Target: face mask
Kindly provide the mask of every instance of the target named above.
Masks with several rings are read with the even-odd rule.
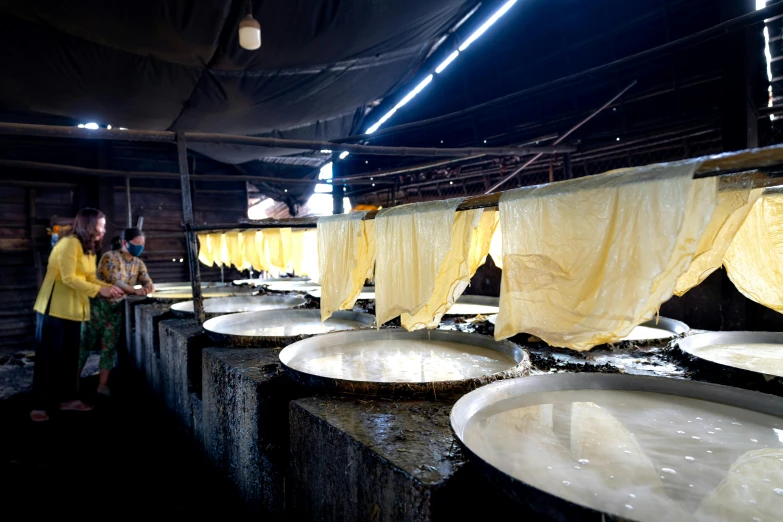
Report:
[[[132,256],[136,257],[140,256],[143,250],[144,250],[144,246],[142,245],[136,245],[131,243],[127,243],[127,247],[126,247],[128,251]]]

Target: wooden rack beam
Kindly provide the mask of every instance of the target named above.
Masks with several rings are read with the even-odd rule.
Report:
[[[776,145],[767,148],[746,150],[715,155],[702,158],[703,162],[694,175],[695,179],[721,176],[756,170],[763,171],[778,168],[783,169],[783,145]],[[317,226],[318,217],[272,219],[260,220],[242,220],[237,224],[224,224],[209,226],[194,226],[191,230],[199,232],[209,231],[214,232],[243,229],[288,228],[313,228]],[[465,198],[456,210],[466,210],[496,207],[499,202],[502,192]],[[783,186],[783,177],[766,175],[753,181],[753,188],[761,188]],[[375,219],[377,211],[369,211],[364,219]]]
[[[573,146],[562,145],[554,146],[442,148],[394,147],[348,144],[329,141],[296,140],[211,133],[187,132],[181,134],[187,143],[203,143],[253,146],[260,147],[318,151],[325,150],[358,154],[423,157],[466,157],[480,155],[505,156],[516,156],[528,154],[548,154],[572,152],[577,149]],[[47,137],[52,138],[106,139],[116,140],[165,143],[176,143],[176,133],[169,131],[157,131],[106,129],[88,129],[75,127],[4,123],[0,123],[0,135]]]
[[[68,165],[18,160],[0,160],[0,168],[10,168],[27,169],[90,176],[142,179],[161,179],[180,180],[180,174],[172,172],[138,171],[132,171],[105,169],[98,169]],[[203,181],[240,181],[278,183],[305,185],[313,185],[326,182],[314,179],[293,179],[278,177],[232,174],[228,175],[212,174],[195,174],[190,176],[190,180]],[[371,185],[374,181],[360,180],[351,184],[364,185]]]

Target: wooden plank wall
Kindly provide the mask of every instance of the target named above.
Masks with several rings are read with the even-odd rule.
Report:
[[[33,307],[42,276],[45,272],[51,245],[46,230],[53,216],[72,217],[82,205],[98,206],[111,217],[104,243],[104,250],[110,249],[111,234],[119,234],[127,225],[127,208],[124,184],[121,180],[102,184],[105,188],[113,191],[113,203],[100,196],[101,184],[97,179],[79,180],[79,187],[55,186],[50,182],[35,182],[36,176],[31,174],[26,181],[19,181],[19,175],[14,175],[14,183],[0,178],[0,293],[0,354],[33,348],[35,318]],[[156,282],[179,282],[189,280],[182,222],[181,195],[174,185],[166,187],[132,187],[131,194],[134,227],[138,217],[143,215],[147,246],[142,256]],[[201,191],[197,186],[194,193],[194,212],[197,223],[231,223],[247,216],[247,201],[244,183],[224,182],[219,187]],[[220,271],[216,268],[207,268],[202,265],[202,281],[220,281]],[[225,274],[226,281],[247,276],[228,269]]]
[[[48,259],[50,240],[46,233],[46,229],[52,216],[73,216],[74,190],[67,188],[36,187],[31,183],[29,187],[0,186],[0,218],[3,224],[0,228],[0,346],[6,351],[27,348],[33,338],[35,317],[32,309]]]
[[[132,223],[135,227],[139,216],[144,216],[143,230],[146,237],[146,247],[142,256],[154,281],[163,282],[177,282],[189,280],[184,234],[181,224],[182,220],[181,196],[178,189],[163,189],[131,186]],[[204,224],[231,223],[247,217],[247,197],[245,191],[236,189],[223,191],[212,190],[202,191],[197,190],[193,193],[195,222]],[[117,186],[114,195],[114,229],[118,235],[127,225],[127,200],[124,188]],[[216,268],[209,268],[201,265],[202,281],[220,281],[220,270]],[[234,270],[225,270],[224,277],[228,280],[240,278],[241,274]],[[108,249],[111,238],[107,238],[105,245]]]

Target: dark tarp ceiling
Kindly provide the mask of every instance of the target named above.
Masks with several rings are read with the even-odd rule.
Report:
[[[313,139],[334,139],[355,130],[367,105],[394,91],[414,72],[434,43],[478,3],[474,0],[269,0],[252,2],[254,16],[262,26],[263,46],[257,51],[245,51],[238,46],[237,24],[246,13],[246,1],[144,0],[133,2],[34,0],[24,2],[0,0],[0,45],[5,50],[1,61],[0,110],[25,114],[44,114],[137,129],[168,129]],[[200,144],[192,148],[219,161],[236,163],[294,152],[244,147],[219,147]]]
[[[145,0],[130,2],[35,0],[28,1],[0,0],[0,45],[5,50],[0,61],[0,113],[12,114],[11,120],[61,123],[64,116],[74,123],[91,121],[135,129],[182,130],[303,139],[331,140],[358,131],[367,107],[398,89],[414,73],[435,42],[479,2],[475,0],[253,0],[253,14],[262,26],[263,46],[257,51],[245,51],[238,46],[238,24],[247,12],[246,0],[223,1]],[[244,172],[284,178],[317,179],[317,156],[309,155],[309,167],[297,161],[271,163],[264,158],[296,155],[302,151],[254,147],[193,144],[190,149],[223,163],[240,164]],[[312,190],[312,186],[292,185],[288,194],[303,202]]]

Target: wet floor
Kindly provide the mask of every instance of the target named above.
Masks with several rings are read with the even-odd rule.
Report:
[[[240,504],[212,472],[199,455],[175,429],[173,421],[136,394],[126,393],[111,399],[98,400],[94,412],[65,412],[45,423],[33,424],[28,418],[29,398],[22,396],[0,403],[0,519],[12,520],[25,514],[36,516],[48,514],[126,519],[138,516],[148,518],[171,515],[193,516],[195,520],[218,515],[223,517],[242,516]],[[98,383],[93,378],[84,380],[86,388],[93,389]]]

